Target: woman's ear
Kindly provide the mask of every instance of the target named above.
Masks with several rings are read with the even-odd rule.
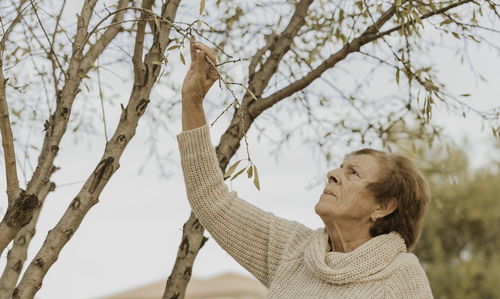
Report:
[[[398,204],[398,202],[396,198],[391,198],[391,199],[386,201],[386,202],[379,204],[377,208],[372,212],[371,219],[377,219],[382,218],[390,214],[397,208]]]

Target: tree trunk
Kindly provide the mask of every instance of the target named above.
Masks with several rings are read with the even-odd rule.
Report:
[[[22,228],[15,237],[13,246],[9,251],[7,257],[7,262],[2,276],[0,279],[0,298],[9,298],[13,292],[27,256],[27,250],[31,240],[35,233],[35,228],[41,209],[38,208],[30,222],[30,223]],[[39,206],[42,205],[48,193],[55,190],[55,183],[50,182],[45,184],[40,193],[39,202]]]

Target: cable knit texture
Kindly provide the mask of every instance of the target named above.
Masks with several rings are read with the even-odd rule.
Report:
[[[269,289],[268,298],[432,298],[429,282],[416,256],[411,253],[407,253],[404,241],[397,232],[393,232],[375,237],[348,253],[329,252],[328,235],[325,228],[313,230],[297,222],[286,220],[264,211],[238,198],[236,192],[230,192],[224,182],[210,137],[208,125],[184,132],[177,136],[188,198],[195,214],[219,245]]]

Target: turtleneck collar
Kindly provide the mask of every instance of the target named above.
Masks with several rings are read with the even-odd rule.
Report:
[[[304,261],[308,268],[323,280],[336,284],[344,284],[382,278],[392,273],[389,266],[399,253],[406,252],[405,242],[397,232],[393,232],[375,237],[364,243],[349,253],[329,252],[328,234],[325,228],[317,230],[314,234],[311,242],[306,248],[304,255]]]

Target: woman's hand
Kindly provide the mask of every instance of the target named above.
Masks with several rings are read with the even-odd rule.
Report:
[[[216,58],[215,51],[203,44],[196,41],[194,36],[190,43],[191,60],[191,64],[182,85],[182,97],[183,103],[188,104],[201,105],[206,94],[213,84],[219,77],[216,69],[206,60],[206,55],[215,66],[216,62]]]

